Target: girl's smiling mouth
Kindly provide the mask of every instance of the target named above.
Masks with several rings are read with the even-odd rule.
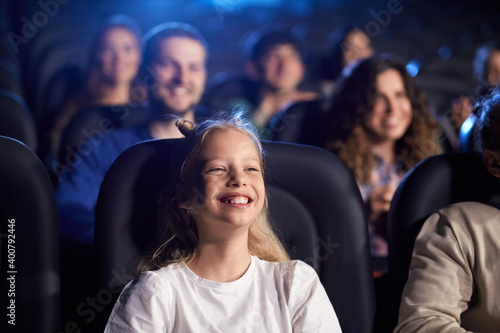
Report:
[[[225,195],[225,196],[218,199],[218,201],[225,204],[234,205],[246,205],[253,202],[254,201],[249,195],[245,194],[238,194],[233,194]]]

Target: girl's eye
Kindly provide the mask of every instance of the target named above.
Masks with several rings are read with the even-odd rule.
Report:
[[[225,169],[221,167],[217,167],[209,169],[209,172],[221,172],[225,171]]]
[[[255,171],[259,172],[260,170],[257,168],[252,167],[245,169],[248,171]]]

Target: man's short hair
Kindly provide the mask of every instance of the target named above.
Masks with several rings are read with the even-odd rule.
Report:
[[[487,149],[495,151],[500,151],[500,87],[494,87],[477,103],[475,112],[477,116],[478,127],[481,135],[482,146],[483,150]]]
[[[208,45],[205,39],[196,28],[188,24],[179,22],[165,22],[154,27],[144,35],[143,60],[143,67],[151,66],[158,52],[159,45],[162,40],[172,37],[184,37],[199,41],[206,51],[206,57],[208,57]]]
[[[276,30],[261,32],[263,31],[256,31],[251,34],[248,38],[245,43],[244,50],[244,55],[247,61],[258,62],[265,53],[272,47],[276,45],[292,44],[301,55],[302,57],[302,48],[298,40],[289,33],[284,31]]]

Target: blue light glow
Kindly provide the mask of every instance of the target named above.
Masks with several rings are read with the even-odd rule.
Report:
[[[452,54],[452,51],[450,47],[446,46],[443,46],[438,49],[438,54],[439,58],[443,61],[447,61],[451,58]]]
[[[420,67],[418,63],[415,61],[411,61],[406,65],[406,69],[408,73],[411,77],[415,77],[419,72],[420,71]]]
[[[242,9],[250,5],[255,5],[273,7],[277,7],[285,5],[285,1],[281,0],[204,0],[212,4],[216,7],[222,10],[230,11]]]

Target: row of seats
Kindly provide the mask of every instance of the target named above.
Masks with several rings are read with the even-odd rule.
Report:
[[[96,270],[86,273],[97,280],[94,293],[87,295],[97,303],[98,311],[83,298],[84,307],[68,309],[73,312],[79,309],[88,314],[79,322],[71,322],[62,313],[64,293],[68,291],[60,286],[73,283],[59,270],[60,255],[53,190],[47,173],[37,156],[39,142],[33,114],[25,100],[17,58],[3,41],[0,50],[0,136],[0,149],[5,167],[0,170],[2,196],[0,204],[1,224],[1,267],[1,301],[3,318],[15,315],[17,328],[21,333],[36,330],[42,332],[100,330],[120,290],[133,276],[138,257],[146,248],[156,229],[157,213],[156,201],[168,179],[169,158],[176,145],[176,141],[158,141],[142,143],[127,150],[116,162],[104,182],[98,203],[96,221]],[[353,177],[334,155],[321,149],[273,142],[265,144],[268,152],[266,180],[269,185],[270,210],[291,256],[306,261],[316,269],[330,297],[345,332],[370,332],[376,312],[366,226],[361,198]],[[456,154],[435,157],[424,162],[407,175],[394,199],[389,218],[390,278],[396,287],[389,297],[391,310],[389,322],[396,319],[400,293],[406,280],[413,241],[423,221],[434,211],[451,203],[466,200],[486,201],[495,190],[494,184],[474,154]],[[81,56],[69,56],[61,50],[63,44],[48,42],[50,53],[63,53],[67,63],[54,62],[41,48],[37,62],[31,62],[27,75],[32,87],[46,87],[31,93],[37,124],[45,128],[51,112],[41,114],[39,110],[54,110],[68,93],[62,89],[76,90],[65,83],[78,81]],[[304,124],[313,125],[318,118],[305,110],[317,109],[298,103],[272,121],[273,140],[315,145],[314,126],[297,126]],[[68,131],[73,135],[63,146],[75,152],[78,143],[90,139],[82,133],[90,133],[99,128],[101,119],[116,119],[112,126],[121,126],[120,115],[130,110],[96,109],[82,113],[83,120],[75,122],[79,127]],[[80,47],[86,43],[72,40],[75,55],[87,54]],[[1,332],[12,330],[8,321],[3,321]],[[38,78],[30,78],[37,68],[42,69]],[[15,244],[15,262],[11,268],[12,248]],[[28,45],[35,51],[41,38]],[[439,200],[429,200],[431,190]],[[11,233],[16,235],[16,242],[9,241]],[[139,110],[136,119],[146,116]],[[58,160],[65,161],[67,156],[60,156]],[[86,310],[95,310],[95,317]],[[10,305],[15,299],[15,311]]]
[[[0,135],[11,137],[19,140],[36,152],[38,148],[38,141],[35,122],[29,107],[23,98],[18,94],[10,90],[0,88]]]
[[[276,225],[292,258],[299,258],[311,264],[317,271],[337,312],[344,332],[371,332],[376,309],[372,282],[368,237],[360,194],[354,179],[336,156],[320,148],[275,142],[266,142],[266,180],[269,185],[270,211],[276,221]],[[0,209],[2,220],[1,259],[1,293],[3,318],[13,313],[17,327],[22,332],[28,332],[35,326],[39,332],[55,332],[63,325],[77,324],[59,321],[61,316],[57,215],[53,189],[46,169],[32,150],[13,138],[0,137],[0,154],[10,157],[2,159],[0,166]],[[147,247],[155,232],[159,212],[156,203],[172,173],[170,169],[178,140],[160,140],[140,143],[128,149],[117,159],[105,178],[99,197],[96,216],[96,271],[89,273],[97,279],[96,297],[103,307],[93,324],[101,328],[121,288],[133,277],[137,260]],[[499,185],[485,170],[480,157],[472,153],[456,153],[432,157],[424,161],[408,173],[396,192],[389,215],[390,277],[395,286],[393,295],[388,295],[392,308],[392,320],[396,320],[400,294],[407,277],[413,242],[423,221],[433,212],[452,203],[471,200],[485,202],[498,193]],[[2,321],[3,328],[9,328],[9,321]],[[8,306],[13,299],[15,306],[13,311]]]
[[[38,136],[36,122],[34,118],[33,113],[25,98],[24,81],[21,65],[21,61],[18,50],[16,50],[11,38],[9,38],[9,33],[12,31],[9,18],[8,11],[4,10],[1,15],[3,24],[0,29],[0,135],[11,137],[19,140],[23,142],[36,152],[38,151]]]
[[[17,140],[1,136],[0,141],[0,213],[1,220],[0,257],[1,319],[0,327],[1,332],[57,332],[60,320],[59,250],[57,215],[55,196],[50,178],[44,166],[32,150]]]
[[[305,146],[271,142],[266,142],[266,180],[269,185],[270,209],[287,249],[293,258],[299,258],[311,264],[317,271],[329,295],[346,332],[370,332],[375,309],[369,254],[368,236],[364,218],[362,201],[354,179],[336,156],[322,149]],[[92,325],[92,329],[101,328],[113,303],[106,297],[112,296],[115,300],[121,289],[133,276],[139,255],[143,253],[155,232],[158,218],[158,209],[155,204],[174,170],[169,170],[178,140],[161,140],[141,143],[131,147],[117,159],[105,178],[99,197],[96,218],[96,257],[98,262],[97,271],[90,274],[98,278],[96,293],[97,300],[105,300],[106,310],[101,312]],[[28,301],[24,307],[19,306],[16,310],[18,314],[36,310],[40,316],[51,317],[52,321],[40,326],[40,333],[56,328],[60,308],[32,307]],[[19,218],[17,223],[51,224],[52,244],[57,244],[57,221],[55,215],[42,220],[25,222]],[[0,151],[7,144],[17,146],[18,151],[30,151],[22,143],[3,137],[0,143]],[[49,182],[45,189],[33,195],[51,198],[51,205],[54,206],[53,191]],[[37,242],[31,242],[28,249],[17,248],[18,255],[37,251],[37,246],[45,246]],[[29,206],[30,202],[18,198],[17,207]],[[47,183],[47,174],[39,160],[35,168],[43,171]],[[58,252],[47,254],[51,259],[58,262]],[[0,176],[12,178],[12,173],[18,166]],[[31,293],[45,293],[39,288],[31,289]],[[17,238],[25,237],[19,229]],[[31,151],[31,159],[38,159]],[[40,176],[32,172],[34,179]],[[41,274],[30,275],[35,278]],[[47,258],[39,262],[47,262]]]

